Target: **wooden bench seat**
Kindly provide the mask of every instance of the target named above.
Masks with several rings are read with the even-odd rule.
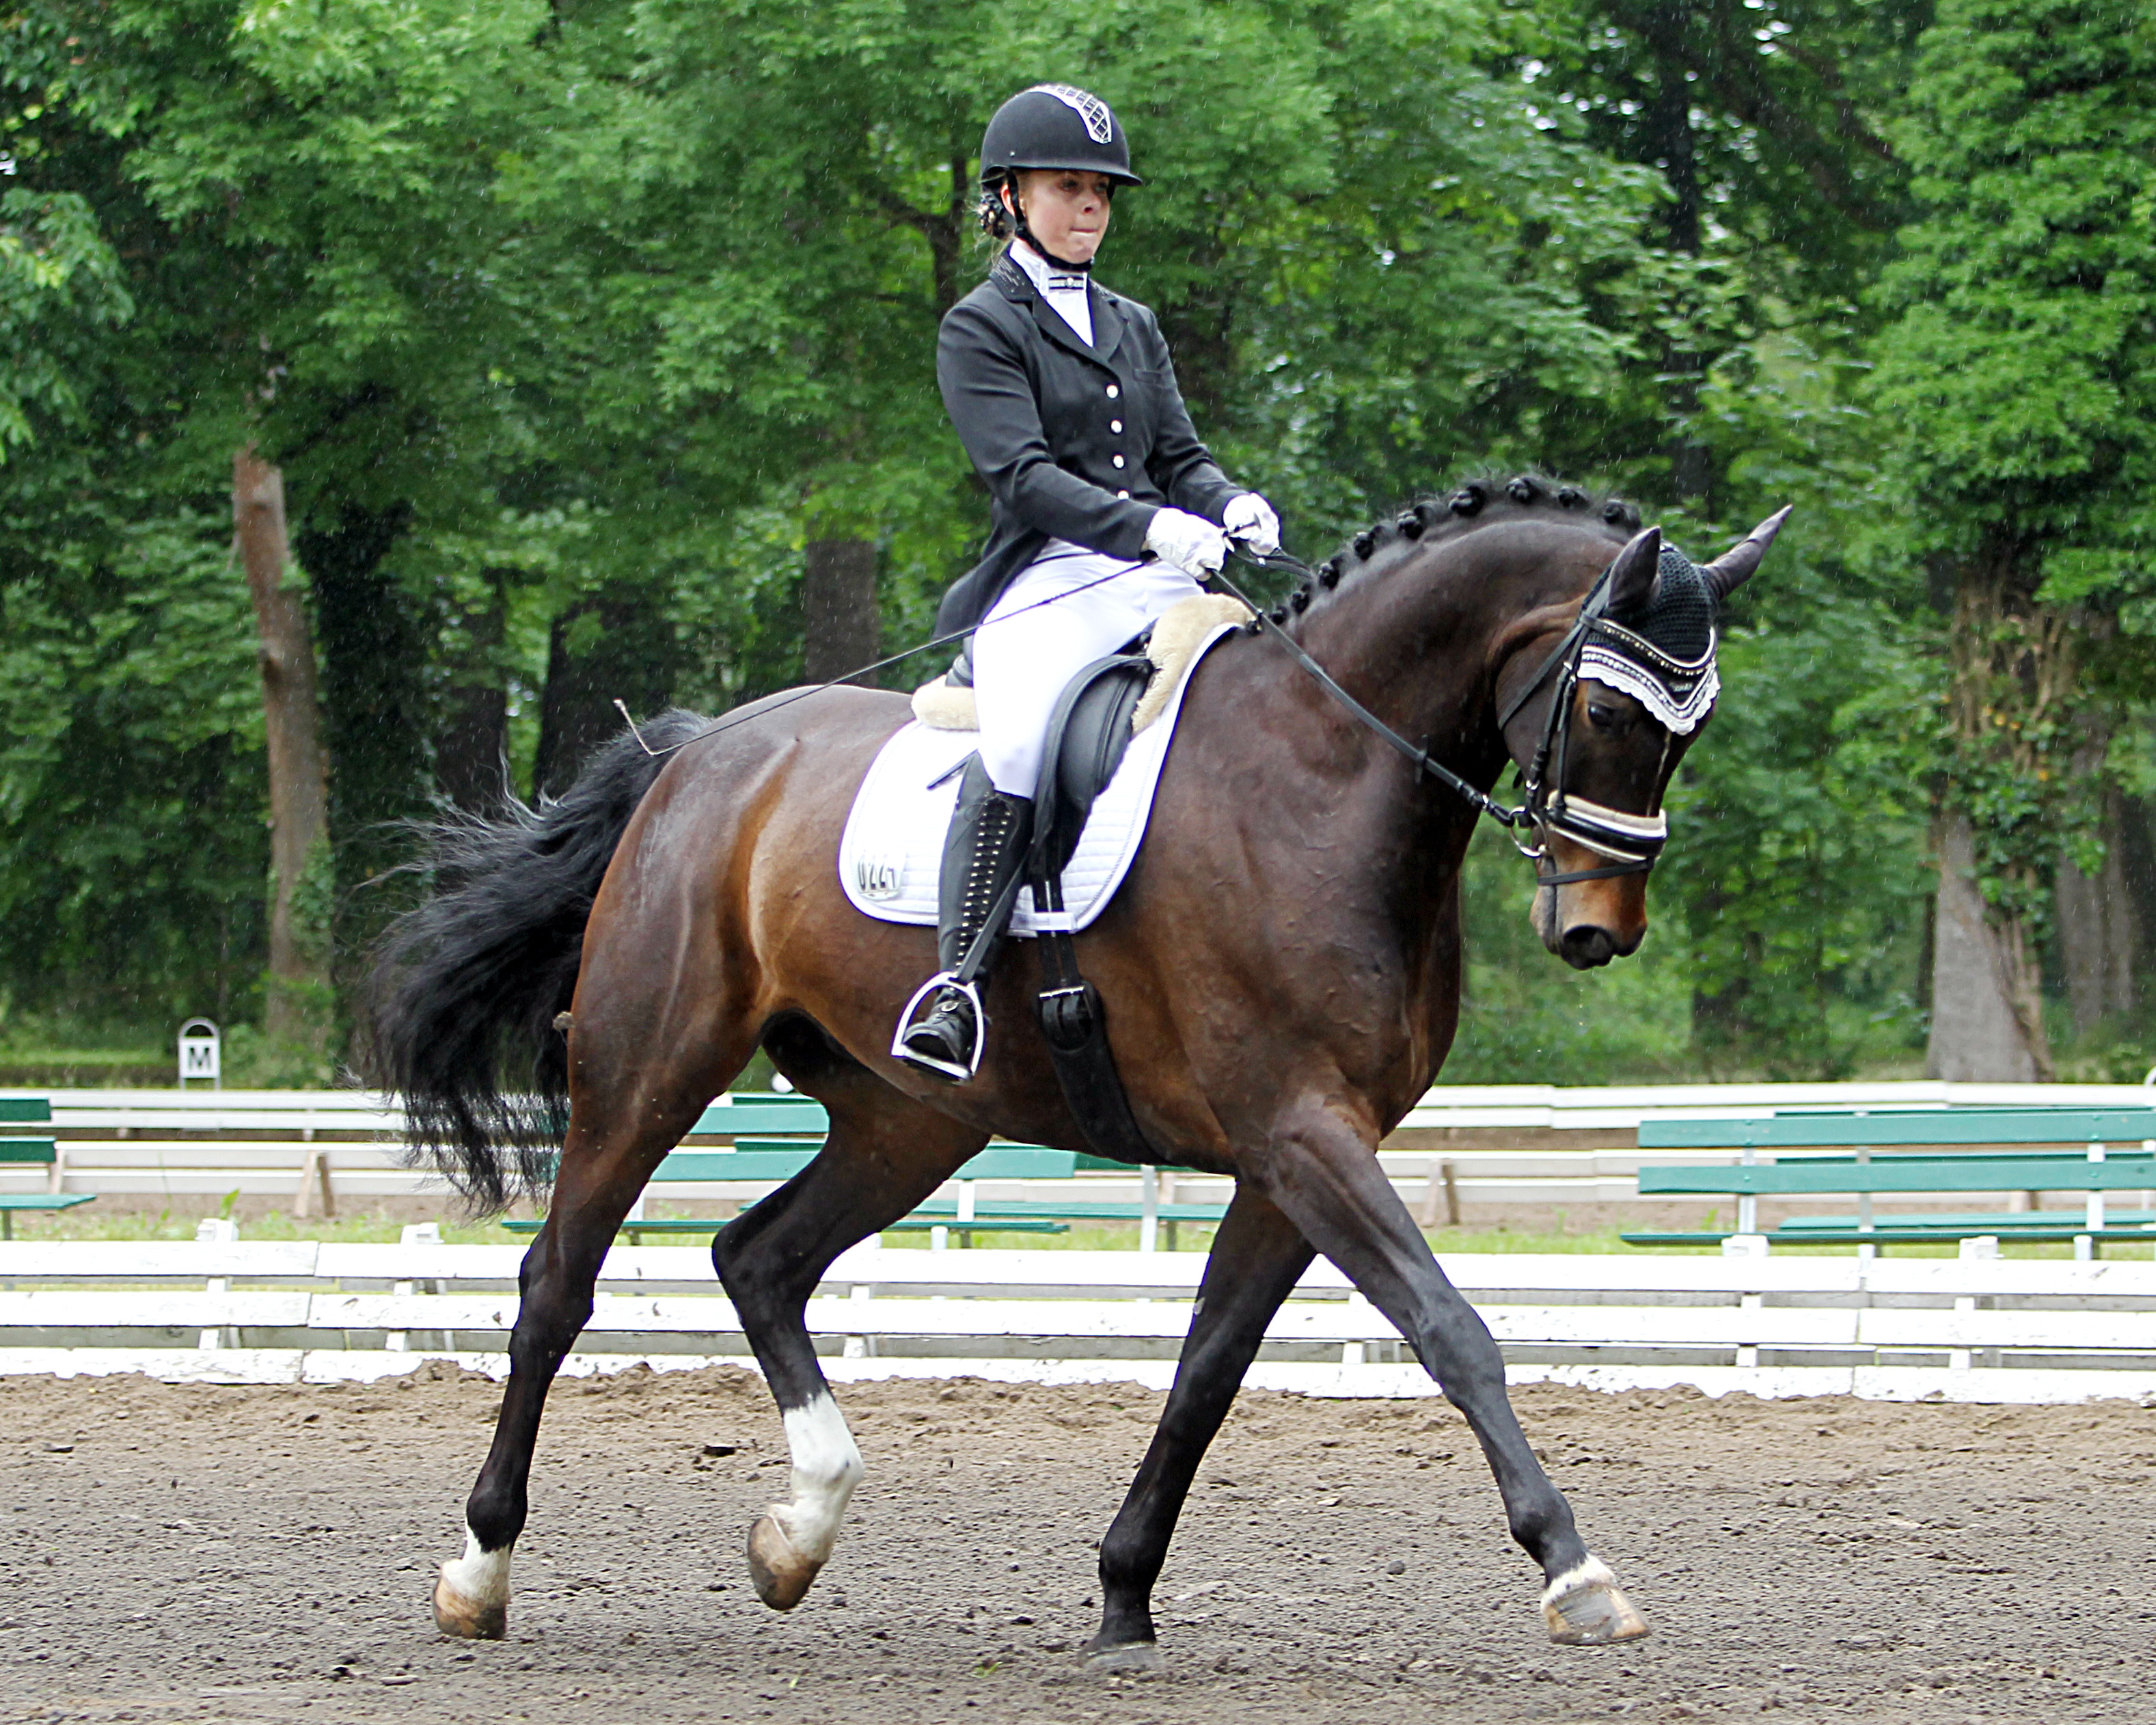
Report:
[[[18,1212],[45,1213],[61,1211],[94,1201],[95,1194],[0,1194],[0,1240],[13,1240],[13,1218]]]
[[[2105,1109],[2003,1108],[1860,1113],[1806,1111],[1755,1119],[1644,1121],[1639,1129],[1640,1148],[1738,1149],[1745,1159],[1737,1165],[1642,1166],[1637,1181],[1641,1196],[1732,1196],[1738,1201],[1735,1230],[1626,1232],[1626,1244],[1646,1246],[1709,1245],[1741,1236],[1785,1244],[1880,1245],[1991,1238],[2025,1241],[2074,1241],[2077,1255],[2093,1256],[2104,1241],[2156,1240],[2156,1211],[2145,1208],[2107,1214],[2105,1194],[2115,1191],[2156,1192],[2156,1107]],[[2082,1211],[1874,1212],[1876,1197],[2050,1192],[2086,1194]],[[1757,1222],[1758,1199],[1830,1194],[1856,1198],[1856,1214],[1797,1217],[1763,1235]],[[2005,1147],[2056,1146],[2079,1142],[2081,1151]],[[1855,1154],[1789,1155],[1789,1152],[1849,1150]],[[1776,1152],[1777,1160],[1759,1161],[1761,1151]]]

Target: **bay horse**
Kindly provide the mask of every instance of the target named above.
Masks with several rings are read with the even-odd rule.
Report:
[[[1676,736],[1628,693],[1551,671],[1589,602],[1621,619],[1661,591],[1660,540],[1630,506],[1528,477],[1423,504],[1358,536],[1277,613],[1287,640],[1235,634],[1196,665],[1139,857],[1113,902],[1078,942],[1086,975],[1098,985],[1135,1120],[1168,1161],[1234,1179],[1164,1411],[1134,1482],[1099,1548],[1103,1615],[1088,1654],[1114,1666],[1154,1657],[1150,1596],[1194,1474],[1281,1303],[1321,1252],[1394,1325],[1474,1431],[1495,1477],[1512,1536],[1540,1568],[1546,1628],[1560,1644],[1614,1643],[1647,1633],[1534,1455],[1508,1401],[1503,1360],[1484,1322],[1448,1281],[1376,1158],[1379,1142],[1430,1088],[1455,1033],[1461,983],[1459,870],[1478,814],[1459,781],[1486,793],[1509,759],[1538,778],[1558,737],[1551,790],[1635,833],[1659,827],[1661,794],[1697,730]],[[804,1303],[837,1255],[916,1209],[993,1135],[1085,1151],[1031,1018],[1039,971],[1032,942],[1013,943],[987,995],[993,1029],[978,1078],[952,1086],[890,1057],[894,1014],[936,961],[934,930],[873,922],[849,905],[834,862],[851,798],[880,747],[910,716],[901,695],[842,685],[767,698],[714,723],[677,711],[606,746],[562,800],[435,828],[432,896],[393,927],[379,952],[362,1040],[371,1077],[403,1097],[418,1146],[482,1209],[552,1182],[548,1213],[522,1264],[507,1380],[492,1445],[467,1503],[465,1554],[441,1566],[433,1610],[449,1635],[501,1636],[543,1399],[591,1309],[601,1262],[646,1179],[758,1049],[829,1114],[828,1142],[800,1175],[715,1233],[714,1265],[782,1414],[792,1457],[791,1498],[754,1519],[747,1561],[764,1604],[792,1609],[829,1558],[863,1464],[804,1327]],[[1635,952],[1646,932],[1645,859],[1589,842],[1544,806],[1532,920],[1548,948],[1579,968]],[[1702,571],[1716,599],[1753,572],[1779,517]],[[1401,758],[1406,738],[1428,751],[1427,771]],[[1295,649],[1338,680],[1328,691]]]

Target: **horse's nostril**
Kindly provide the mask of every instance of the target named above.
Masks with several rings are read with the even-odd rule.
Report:
[[[1598,968],[1609,963],[1615,954],[1615,943],[1607,931],[1595,925],[1578,925],[1565,931],[1561,940],[1561,956],[1570,964],[1578,968]]]

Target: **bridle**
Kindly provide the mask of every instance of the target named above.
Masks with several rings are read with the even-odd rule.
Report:
[[[1667,842],[1667,817],[1661,809],[1644,816],[1614,809],[1565,790],[1573,709],[1583,653],[1595,629],[1606,620],[1616,561],[1614,557],[1589,589],[1567,633],[1498,715],[1501,732],[1546,685],[1556,681],[1540,737],[1522,777],[1522,802],[1510,809],[1401,736],[1342,687],[1269,613],[1260,608],[1222,573],[1212,578],[1222,589],[1251,608],[1258,628],[1277,639],[1303,668],[1364,725],[1425,773],[1507,829],[1517,849],[1536,865],[1537,888],[1648,873]],[[1555,835],[1611,860],[1596,868],[1548,872],[1548,839]],[[1291,570],[1314,580],[1311,567],[1283,551],[1260,555],[1239,541],[1230,541],[1237,557],[1257,567]]]
[[[1573,624],[1526,685],[1501,711],[1497,723],[1501,732],[1553,675],[1557,680],[1537,746],[1522,777],[1523,802],[1517,814],[1532,837],[1531,844],[1513,839],[1517,848],[1537,865],[1538,885],[1552,886],[1650,871],[1667,839],[1666,812],[1640,815],[1626,813],[1568,792],[1565,788],[1574,701],[1584,649],[1607,614],[1615,562],[1613,559],[1586,594]],[[1551,873],[1543,871],[1550,835],[1563,838],[1611,860],[1599,868]]]

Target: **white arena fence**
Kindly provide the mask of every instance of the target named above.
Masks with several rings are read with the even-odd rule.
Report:
[[[1482,1312],[1505,1350],[1512,1380],[1609,1390],[1693,1387],[1707,1393],[2035,1404],[2123,1397],[2156,1405],[2156,1263],[2049,1260],[1445,1255],[1444,1267]],[[420,1224],[398,1245],[242,1241],[229,1223],[206,1222],[198,1241],[0,1244],[0,1373],[144,1373],[181,1383],[284,1384],[377,1379],[436,1358],[502,1377],[521,1246],[442,1245]],[[1204,1262],[1197,1254],[981,1250],[942,1253],[861,1245],[838,1260],[809,1307],[808,1321],[834,1381],[900,1377],[1168,1385]],[[623,1247],[607,1258],[593,1317],[565,1369],[575,1374],[750,1363],[734,1314],[700,1247]],[[1389,1324],[1321,1261],[1275,1319],[1250,1384],[1324,1397],[1408,1398],[1435,1393]]]
[[[2138,1086],[2020,1086],[1919,1082],[1567,1087],[1545,1086],[1440,1086],[1386,1140],[1382,1160],[1400,1189],[1427,1222],[1445,1220],[1447,1204],[1636,1203],[1636,1128],[1643,1118],[1728,1117],[1805,1107],[1939,1108],[1951,1105],[2058,1103],[2092,1107],[2146,1104],[2152,1091]],[[278,1195],[305,1216],[339,1200],[450,1196],[440,1178],[401,1163],[402,1117],[377,1096],[364,1091],[49,1091],[59,1158],[53,1169],[0,1167],[0,1189],[178,1196]],[[1141,1182],[1134,1173],[1081,1175],[1088,1197],[1137,1203]],[[1158,1197],[1195,1203],[1224,1203],[1228,1182],[1184,1174]],[[739,1200],[761,1194],[762,1186],[681,1184],[668,1185],[665,1199]],[[983,1182],[982,1198],[1054,1199],[1072,1189]],[[1730,1152],[1650,1151],[1656,1163],[1732,1161]],[[726,1144],[729,1135],[692,1134],[692,1145]]]

